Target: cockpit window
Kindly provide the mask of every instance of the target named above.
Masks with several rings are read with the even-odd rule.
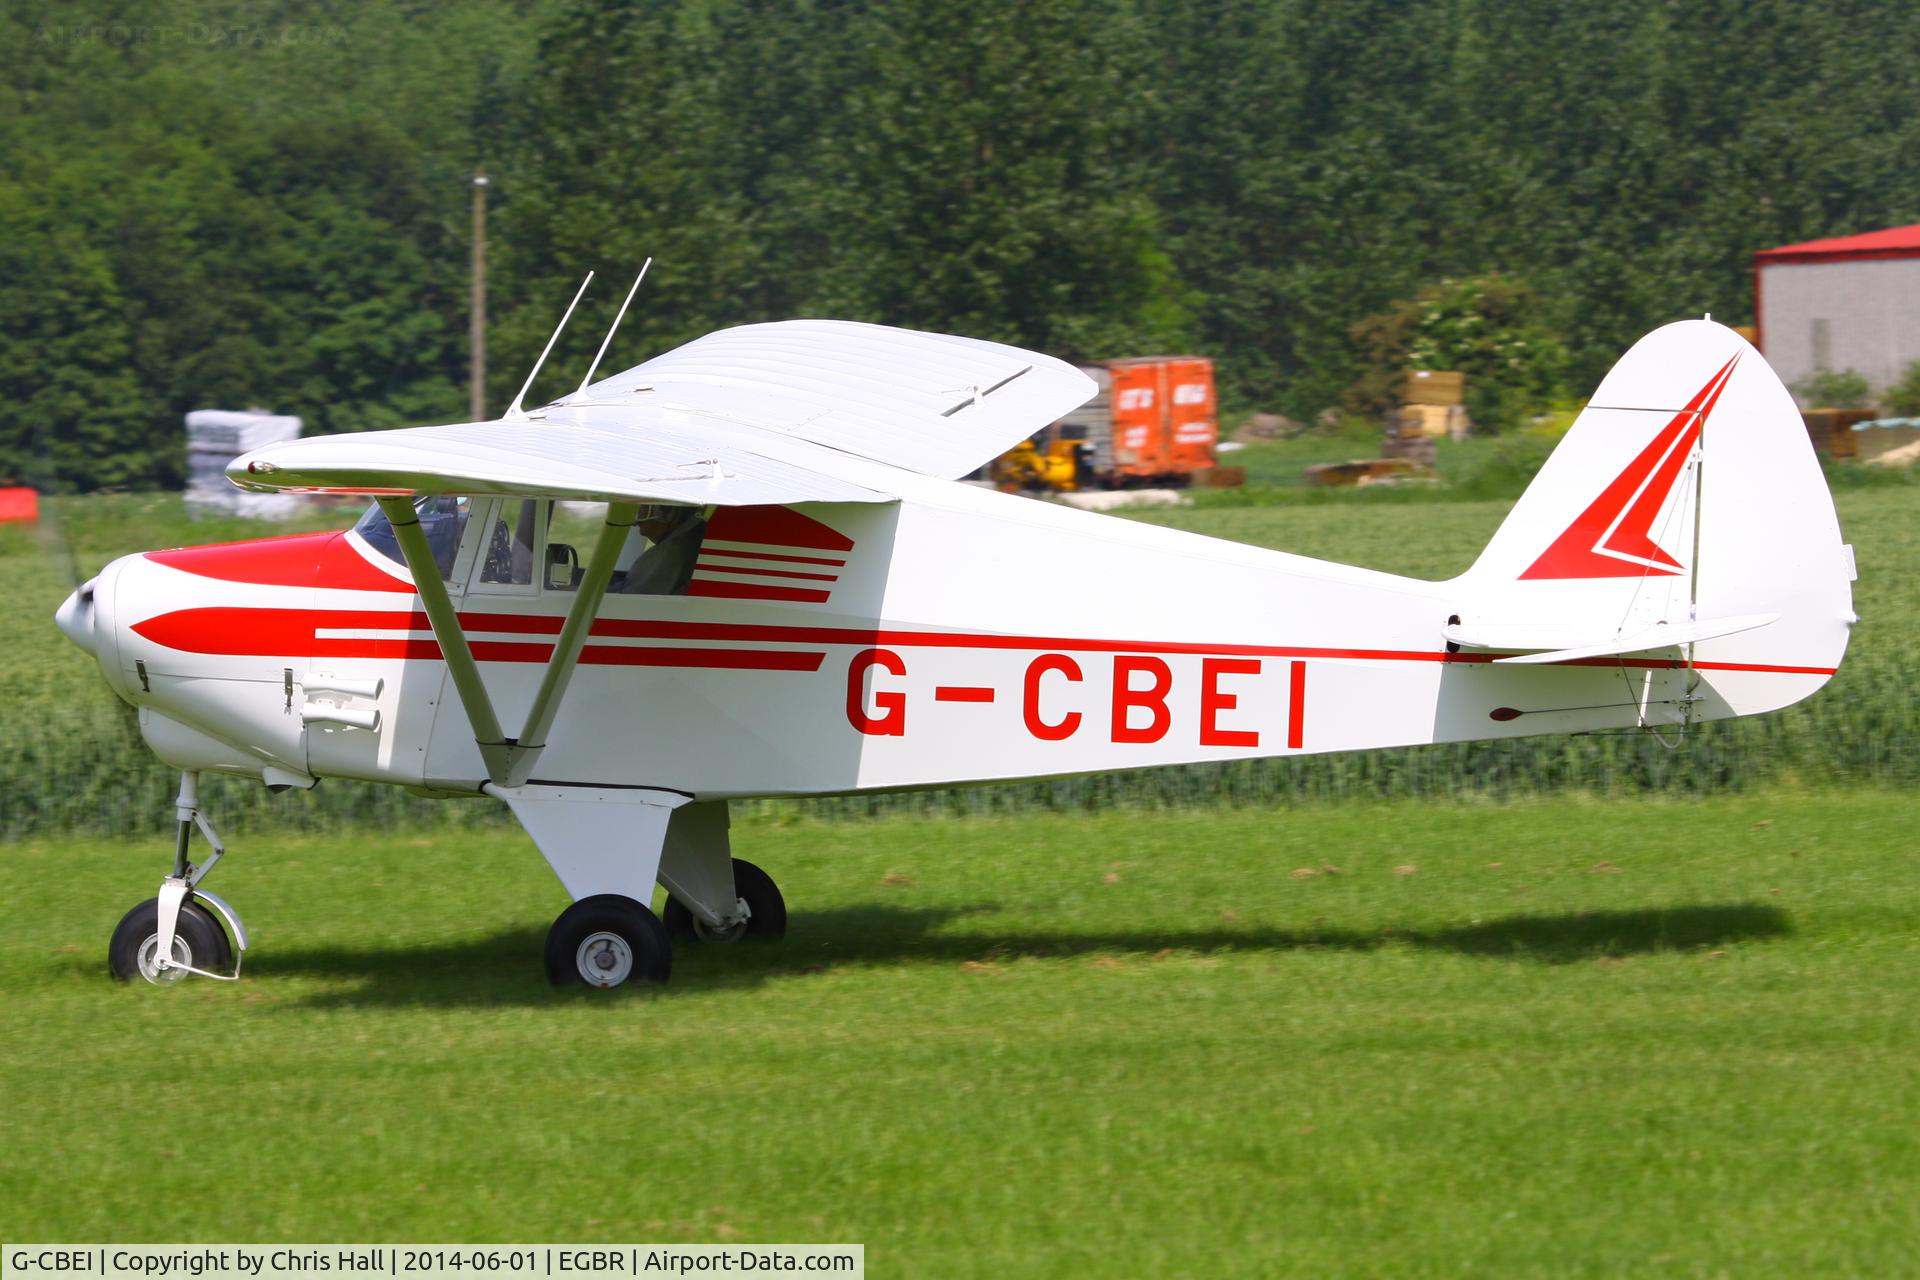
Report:
[[[532,565],[539,530],[538,525],[540,512],[551,505],[530,499],[508,499],[502,501],[495,516],[491,533],[487,541],[481,579],[481,583],[523,585],[532,583]]]
[[[644,538],[648,546],[609,587],[612,592],[625,594],[686,595],[695,570],[698,556],[705,537],[708,523],[701,509],[662,505],[643,509],[630,544]]]
[[[422,496],[415,499],[414,507],[442,578],[450,578],[463,533],[470,514],[470,500],[465,497],[441,496]],[[353,527],[372,549],[404,568],[405,560],[399,549],[395,532],[381,507],[376,501]]]

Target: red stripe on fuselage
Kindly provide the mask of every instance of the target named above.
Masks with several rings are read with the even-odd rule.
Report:
[[[826,655],[819,651],[743,650],[708,648],[658,647],[648,648],[589,645],[583,649],[581,662],[586,665],[662,666],[682,668],[704,668],[814,672],[820,668]]]
[[[1151,654],[1166,656],[1207,655],[1455,664],[1488,664],[1505,654],[1418,650],[1136,641],[860,628],[616,619],[601,619],[592,625],[590,635],[600,638],[727,642]],[[318,631],[360,630],[427,631],[430,625],[423,611],[322,610],[209,607],[158,615],[131,628],[151,642],[184,652],[252,656],[439,656],[431,640],[397,635],[390,639],[320,638]],[[1838,668],[1778,664],[1595,657],[1555,665],[1669,670],[1687,669],[1832,676]],[[558,635],[564,620],[557,616],[462,612],[460,619],[468,633]],[[363,645],[407,646],[432,645],[432,655],[394,652],[352,655],[314,646]],[[550,655],[551,645],[523,644],[521,648]],[[647,653],[644,649],[608,648],[606,652]],[[502,661],[546,661],[541,658],[500,657]],[[513,642],[478,641],[474,645],[504,646]]]
[[[435,639],[406,633],[431,630],[424,612],[215,608],[183,610],[135,624],[134,632],[159,645],[184,652],[218,655],[441,660],[442,653]],[[814,671],[824,662],[825,653],[668,646],[645,648],[588,644],[581,655],[582,664]],[[557,635],[564,621],[557,617],[474,613],[460,615],[463,628],[472,633]],[[554,646],[548,642],[477,639],[469,643],[476,661],[543,664],[551,660]],[[375,631],[392,630],[389,636],[322,636],[321,631]]]
[[[837,575],[739,565],[708,563],[703,555],[697,566],[698,571],[824,582],[829,583],[837,582]]]
[[[707,537],[713,540],[797,549],[845,553],[854,550],[855,542],[831,527],[805,514],[784,506],[749,506],[745,507],[723,507],[717,510],[709,523]]]
[[[769,584],[747,583],[701,579],[696,577],[689,583],[686,594],[691,597],[762,600],[803,603],[822,603],[830,599],[828,590],[788,587]]]
[[[847,563],[845,559],[824,557],[804,556],[727,549],[703,546],[699,554],[703,557],[723,557],[805,564],[832,567],[841,567]]]

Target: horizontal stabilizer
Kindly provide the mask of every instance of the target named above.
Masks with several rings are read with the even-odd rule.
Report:
[[[1478,650],[1529,650],[1493,660],[1498,663],[1522,665],[1549,664],[1587,658],[1635,654],[1724,637],[1764,627],[1780,619],[1779,613],[1764,613],[1672,624],[1662,623],[1630,633],[1600,640],[1574,638],[1573,630],[1562,624],[1454,624],[1443,628],[1443,637],[1451,644]]]

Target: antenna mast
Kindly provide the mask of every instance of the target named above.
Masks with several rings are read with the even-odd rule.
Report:
[[[652,259],[650,255],[645,261],[620,308],[612,325],[597,352],[587,372],[576,390],[576,395],[585,391],[591,380],[642,281],[651,265]]]
[[[586,289],[594,277],[594,272],[590,270],[535,364],[526,381],[502,417],[507,420],[519,420],[527,417],[523,407],[524,398],[554,345],[559,335],[564,329]]]
[[[471,253],[470,318],[470,420],[476,422],[485,420],[486,346],[486,228],[488,179],[483,171],[476,171],[471,178],[473,213],[473,229]]]

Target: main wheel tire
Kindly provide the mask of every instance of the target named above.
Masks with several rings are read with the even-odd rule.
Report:
[[[550,929],[544,953],[548,977],[555,986],[587,985],[603,989],[632,984],[665,983],[671,973],[672,945],[666,929],[647,907],[625,896],[609,894],[580,899],[563,911]]]
[[[160,972],[155,966],[158,947],[158,902],[156,897],[133,907],[119,922],[109,944],[109,970],[118,981],[129,981],[137,977],[158,985],[173,983],[188,975],[179,967]],[[182,902],[177,920],[173,954],[174,962],[217,973],[232,970],[233,954],[228,936],[213,914],[189,896]]]
[[[748,939],[772,941],[783,938],[786,931],[787,913],[783,897],[771,877],[757,865],[735,857],[732,866],[736,896],[747,903],[749,917],[743,926],[724,931],[714,930],[696,917],[684,904],[669,895],[663,910],[664,922],[670,935],[676,938],[691,938],[700,942],[726,944]]]

